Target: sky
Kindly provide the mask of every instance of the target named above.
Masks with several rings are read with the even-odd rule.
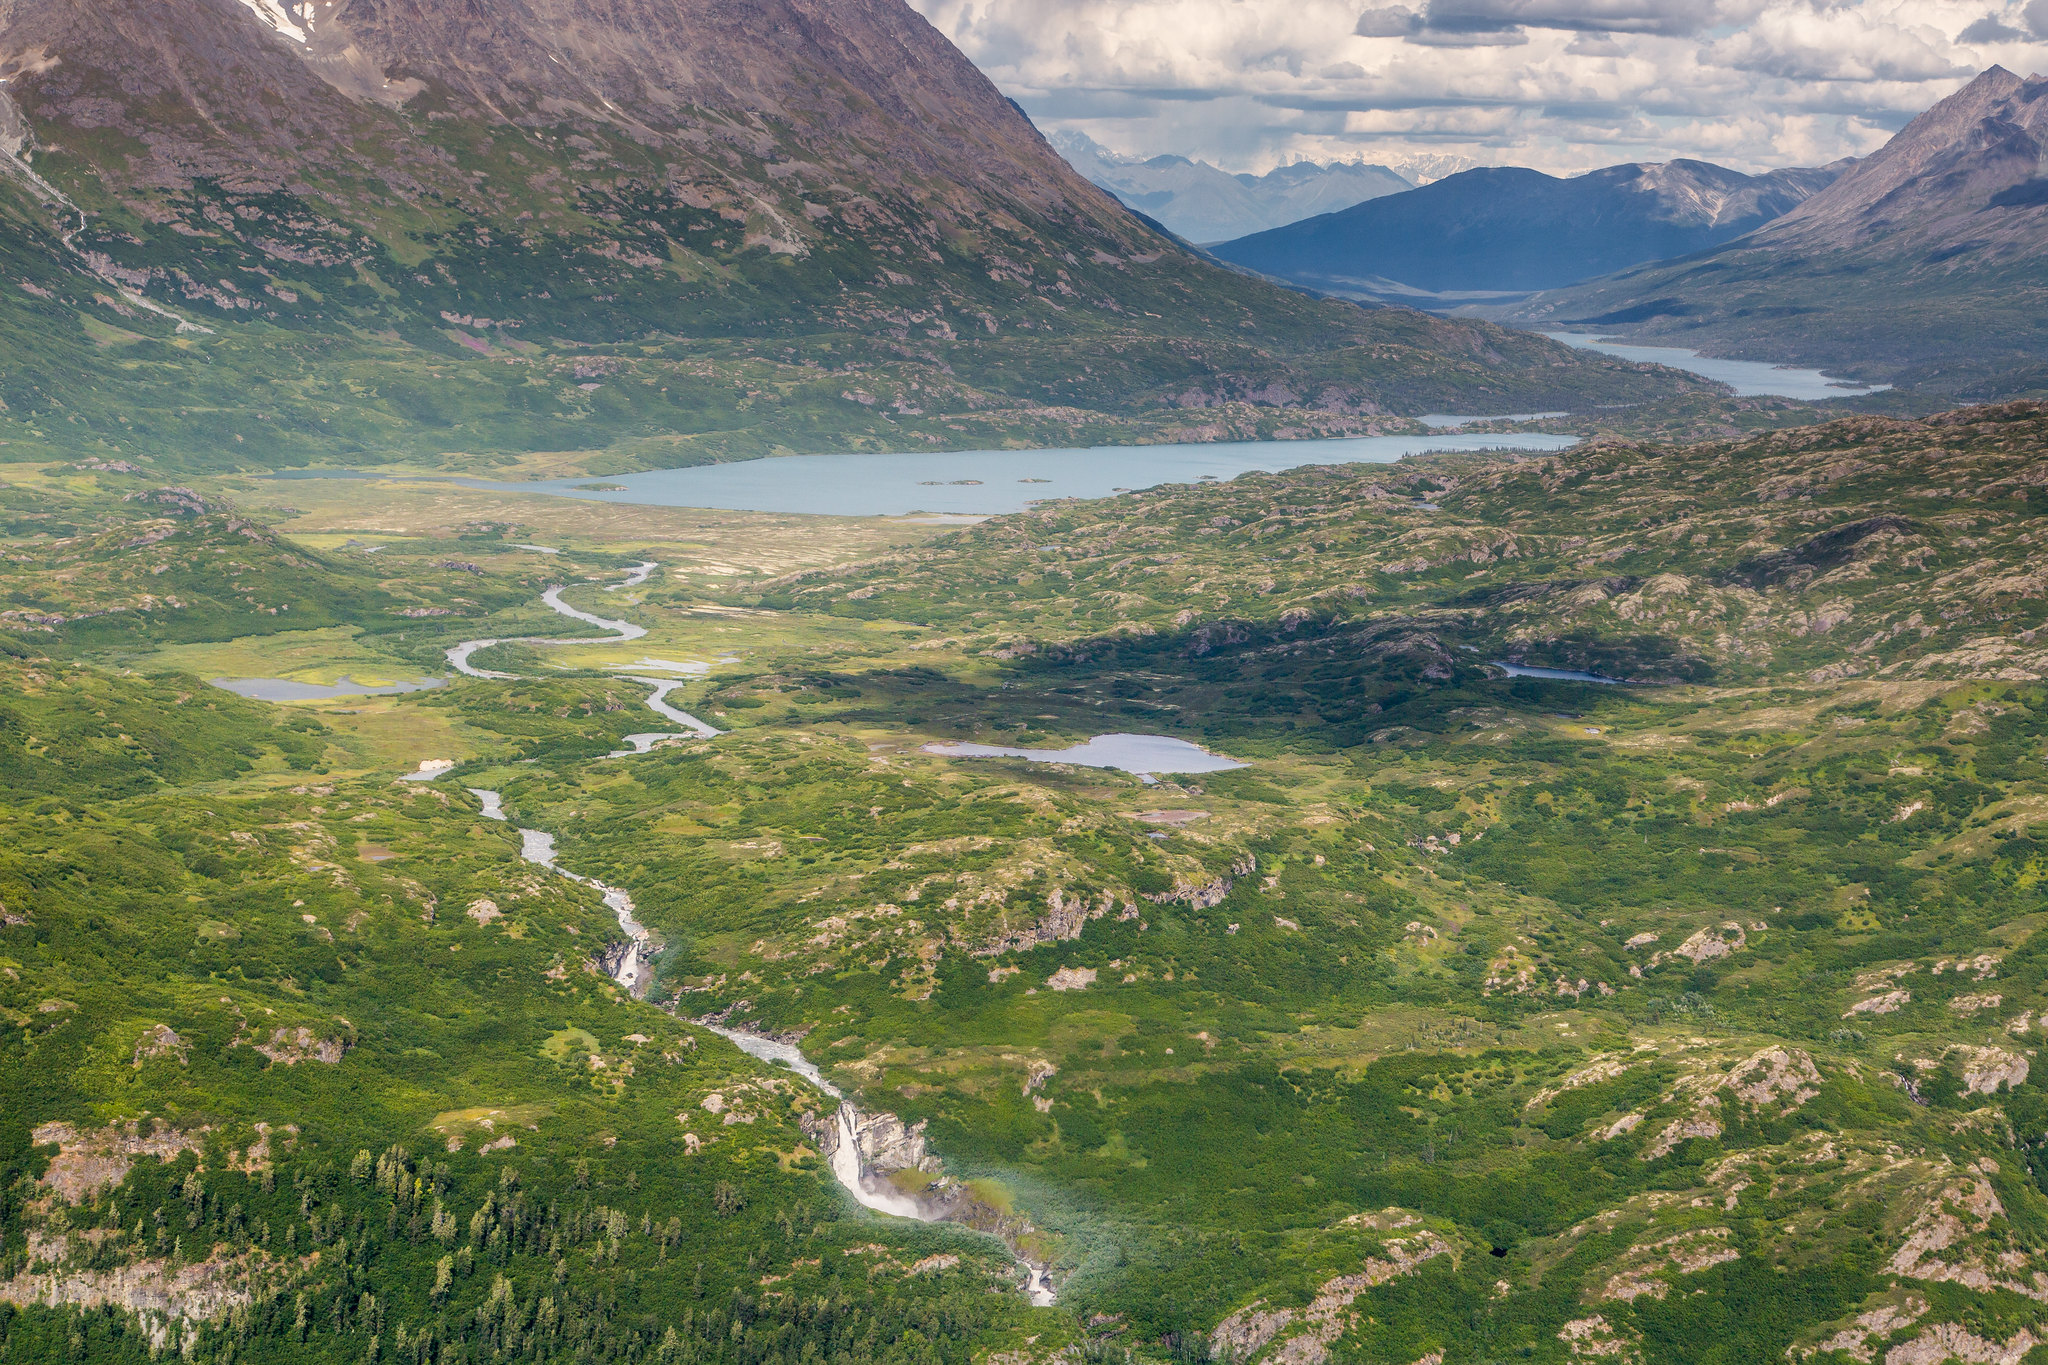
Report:
[[[1562,175],[1620,162],[1695,157],[1748,171],[1827,162],[1872,151],[1909,119],[1995,63],[2024,75],[2048,70],[2048,0],[1403,0],[909,0],[1049,132],[1077,131],[1124,155],[1178,154],[1254,173],[1297,160],[1380,162],[1434,174],[1468,165],[1527,165]]]

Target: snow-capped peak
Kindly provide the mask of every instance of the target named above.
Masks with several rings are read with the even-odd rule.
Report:
[[[280,34],[302,45],[310,45],[311,12],[313,7],[310,1],[301,5],[288,0],[241,0],[261,21]]]

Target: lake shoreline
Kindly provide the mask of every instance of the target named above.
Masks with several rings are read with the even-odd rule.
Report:
[[[873,454],[867,453],[781,455],[608,476],[501,482],[466,475],[325,470],[280,471],[265,477],[280,480],[329,478],[451,483],[466,488],[638,505],[725,511],[872,517],[983,516],[1020,512],[1046,501],[1101,498],[1162,486],[1226,481],[1248,473],[1276,473],[1313,464],[1391,464],[1412,455],[1519,451],[1553,453],[1578,445],[1580,437],[1554,433],[1465,433],[1445,428],[1429,434],[1323,439]],[[1467,422],[1509,420],[1495,417],[1468,417]]]

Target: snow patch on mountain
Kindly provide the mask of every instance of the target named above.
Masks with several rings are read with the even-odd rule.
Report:
[[[303,45],[310,45],[313,4],[289,5],[278,0],[241,0],[242,4],[271,29]]]

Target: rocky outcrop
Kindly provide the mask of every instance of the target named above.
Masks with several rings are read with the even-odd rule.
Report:
[[[1069,894],[1065,888],[1055,887],[1047,894],[1045,912],[1032,922],[1019,926],[1006,927],[970,950],[976,956],[995,956],[1079,938],[1088,923],[1106,916],[1118,903],[1115,893],[1106,891],[1093,898]]]
[[[1640,1360],[1639,1339],[1633,1332],[1613,1326],[1603,1315],[1596,1314],[1567,1322],[1556,1334],[1573,1360],[1615,1362],[1619,1365]]]
[[[1683,958],[1697,965],[1728,956],[1745,947],[1747,942],[1746,932],[1739,923],[1731,921],[1719,926],[1698,930],[1670,952],[1655,954],[1650,961],[1654,964],[1667,956]]]
[[[1147,894],[1145,899],[1160,904],[1181,904],[1193,910],[1212,908],[1228,897],[1233,888],[1235,879],[1256,873],[1258,865],[1256,855],[1247,854],[1232,863],[1228,875],[1216,876],[1202,883],[1180,882],[1168,891]]]
[[[1718,1119],[1702,1109],[1673,1120],[1662,1129],[1656,1138],[1641,1154],[1640,1160],[1651,1161],[1667,1155],[1681,1143],[1692,1138],[1713,1138],[1722,1135],[1723,1126]]]
[[[133,1066],[139,1070],[146,1061],[167,1056],[181,1065],[188,1063],[191,1044],[166,1025],[158,1024],[145,1031],[138,1040],[133,1053]]]
[[[1760,1051],[1731,1070],[1726,1085],[1740,1100],[1759,1106],[1782,1103],[1786,1112],[1800,1107],[1819,1093],[1820,1075],[1810,1055],[1798,1049],[1775,1046]]]
[[[857,1113],[851,1124],[864,1169],[886,1174],[904,1170],[917,1170],[932,1174],[939,1174],[943,1168],[937,1159],[929,1153],[924,1139],[925,1124],[906,1125],[898,1115],[886,1112],[868,1114]]]
[[[1361,1293],[1398,1277],[1411,1274],[1430,1259],[1455,1254],[1449,1242],[1435,1232],[1419,1226],[1419,1220],[1396,1209],[1348,1221],[1364,1226],[1403,1229],[1401,1235],[1386,1239],[1378,1256],[1366,1255],[1360,1270],[1324,1281],[1305,1309],[1275,1308],[1261,1300],[1230,1315],[1211,1332],[1208,1346],[1213,1357],[1245,1363],[1259,1357],[1277,1337],[1279,1345],[1262,1357],[1272,1365],[1320,1365],[1329,1358],[1331,1344],[1358,1321],[1352,1305]]]
[[[1739,1258],[1739,1252],[1728,1243],[1733,1233],[1726,1227],[1707,1227],[1637,1244],[1621,1257],[1593,1297],[1597,1300],[1633,1301],[1646,1296],[1662,1300],[1672,1290],[1668,1276],[1695,1273]]]
[[[1096,981],[1098,974],[1097,969],[1062,966],[1046,980],[1047,987],[1056,992],[1079,991],[1085,990]]]
[[[305,1025],[294,1028],[277,1028],[268,1041],[252,1044],[255,1050],[278,1064],[289,1066],[308,1061],[338,1066],[350,1044],[341,1037],[321,1036]]]
[[[966,1183],[945,1174],[942,1163],[926,1147],[923,1122],[908,1126],[893,1112],[866,1113],[848,1100],[834,1112],[800,1114],[799,1123],[841,1181],[866,1205],[924,1221],[957,1223],[1001,1238],[1027,1271],[1026,1291],[1035,1302],[1051,1303],[1054,1292],[1038,1230],[1020,1214],[991,1204]],[[844,1147],[852,1142],[851,1161]]]
[[[1903,1302],[1887,1302],[1858,1314],[1851,1323],[1817,1342],[1815,1346],[1798,1352],[1802,1356],[1809,1356],[1817,1352],[1841,1351],[1865,1365],[1872,1360],[1875,1353],[1873,1343],[1902,1330],[1927,1312],[1927,1301],[1915,1295],[1906,1297]]]
[[[216,1322],[253,1301],[252,1277],[267,1260],[257,1252],[238,1257],[214,1257],[178,1265],[159,1258],[143,1259],[109,1269],[30,1269],[0,1284],[0,1301],[19,1306],[70,1307],[84,1310],[112,1308],[134,1315],[154,1354],[179,1343],[191,1323]]]
[[[166,1163],[185,1151],[200,1151],[200,1138],[207,1129],[184,1131],[147,1120],[131,1120],[95,1130],[80,1130],[65,1122],[44,1123],[33,1130],[31,1137],[35,1145],[58,1144],[59,1150],[38,1181],[69,1204],[78,1205],[100,1190],[122,1184],[138,1158],[147,1157]]]
[[[2013,1246],[2005,1208],[1989,1178],[1998,1168],[1986,1158],[1957,1170],[1951,1166],[1937,1172],[1935,1180],[1908,1193],[1906,1206],[1914,1211],[1904,1237],[1884,1267],[1893,1275],[1930,1282],[1958,1284],[1982,1293],[2001,1288],[2041,1302],[2048,1302],[2048,1273],[2032,1268],[2032,1257],[2025,1248]]]
[[[2004,1342],[1979,1336],[1963,1325],[1955,1323],[1938,1323],[1925,1328],[1912,1340],[1892,1348],[1885,1356],[1885,1365],[1942,1365],[1946,1362],[1963,1362],[1967,1365],[2019,1365],[2043,1340],[2024,1327]]]
[[[2002,1089],[2011,1089],[2025,1083],[2030,1073],[2030,1064],[2025,1057],[2002,1048],[1959,1045],[1952,1051],[1960,1054],[1965,1092],[1990,1095]]]

